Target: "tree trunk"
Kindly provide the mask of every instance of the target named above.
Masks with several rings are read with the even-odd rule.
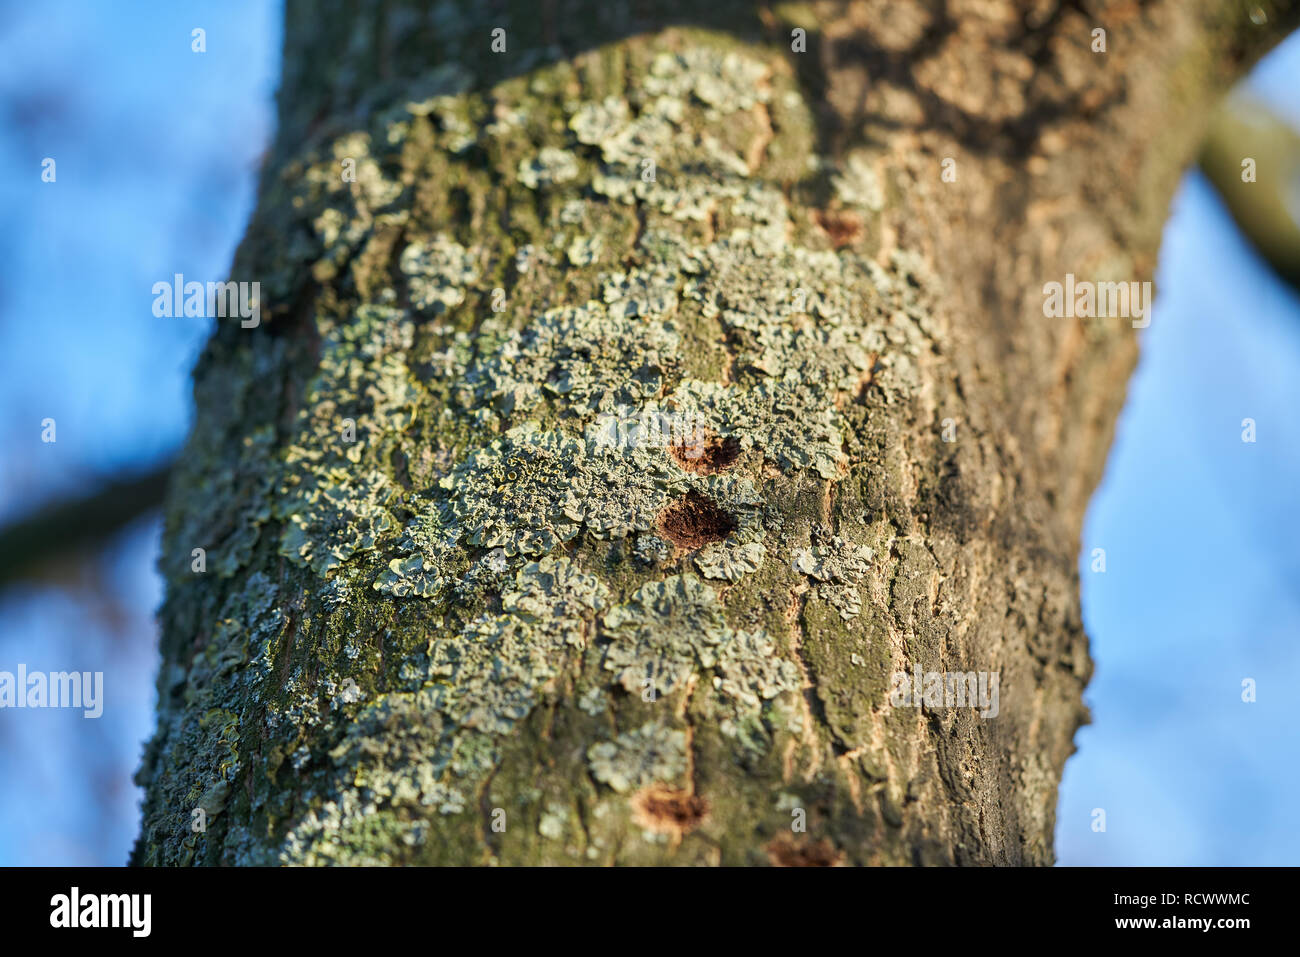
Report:
[[[1080,619],[1076,563],[1083,510],[1098,479],[1137,345],[1130,320],[1044,318],[1045,282],[1149,279],[1168,200],[1214,99],[1291,22],[1271,8],[1258,26],[1239,4],[957,2],[753,6],[749,3],[453,2],[289,0],[278,135],[232,279],[261,282],[261,326],[221,321],[195,372],[196,425],[170,489],[160,567],[166,577],[158,728],[137,778],[147,792],[135,863],[1051,864],[1055,798],[1091,667]],[[987,673],[982,704],[903,700],[916,672]]]

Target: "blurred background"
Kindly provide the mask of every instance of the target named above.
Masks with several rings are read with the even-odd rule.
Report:
[[[1206,179],[1190,172],[1173,205],[1158,266],[1155,310],[1104,479],[1087,517],[1080,558],[1084,614],[1097,670],[1086,697],[1094,715],[1066,769],[1056,821],[1061,864],[1300,865],[1295,793],[1300,784],[1300,732],[1292,725],[1300,682],[1300,403],[1300,301],[1247,248]],[[189,370],[210,330],[210,319],[155,319],[151,285],[174,274],[222,281],[251,210],[260,158],[271,136],[281,30],[279,4],[258,0],[142,5],[49,0],[41,4],[0,3],[0,202],[6,227],[0,234],[0,449],[0,526],[51,500],[96,487],[109,475],[147,473],[179,449],[192,417]],[[103,671],[106,707],[97,721],[70,710],[0,710],[0,865],[124,864],[137,830],[139,791],[130,781],[153,723],[159,521],[155,513],[138,520],[92,556],[72,556],[31,580],[0,589],[0,670]],[[1300,36],[1294,36],[1258,67],[1249,84],[1272,108],[1300,129]],[[1242,681],[1250,678],[1258,689],[1255,703],[1242,702]],[[44,159],[55,159],[56,182],[41,182]],[[193,29],[205,30],[206,53],[192,51]],[[40,441],[46,418],[56,422],[56,442]],[[1245,418],[1256,422],[1257,441],[1241,441]],[[1105,549],[1105,572],[1092,571],[1096,548]],[[1105,811],[1105,831],[1094,830],[1096,808]]]
[[[189,371],[212,327],[210,319],[153,317],[151,284],[179,272],[201,281],[224,279],[253,205],[257,169],[271,135],[281,33],[280,4],[254,0],[190,3],[97,3],[92,0],[51,0],[37,4],[0,2],[0,207],[6,227],[0,236],[0,402],[0,525],[51,499],[95,487],[106,475],[146,470],[165,461],[183,443],[193,413]],[[0,591],[0,669],[104,671],[105,709],[97,721],[66,710],[0,710],[0,864],[124,864],[138,829],[139,792],[131,780],[153,725],[157,641],[153,613],[161,600],[161,582],[154,568],[161,523],[155,513],[129,527],[95,558],[52,569],[49,582],[25,583]],[[56,442],[41,442],[41,421],[54,418]],[[56,182],[41,182],[42,161],[55,159]],[[191,51],[194,28],[205,29],[206,53]]]

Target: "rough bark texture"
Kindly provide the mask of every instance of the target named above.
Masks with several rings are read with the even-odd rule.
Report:
[[[279,135],[231,278],[263,282],[263,326],[222,323],[196,369],[197,425],[170,491],[161,566],[167,577],[158,729],[138,778],[148,792],[136,863],[1051,863],[1056,787],[1080,723],[1090,664],[1079,612],[1076,560],[1083,509],[1098,479],[1137,343],[1128,321],[1044,319],[1042,284],[1057,279],[1149,279],[1165,207],[1212,102],[1285,25],[1276,10],[1258,27],[1239,5],[1192,2],[752,4],[289,2]],[[921,670],[999,673],[998,716],[967,708],[890,706],[891,674]],[[1091,51],[1093,28],[1107,30],[1107,53]],[[206,549],[206,572],[192,572],[192,549]],[[806,30],[807,52],[792,51],[792,29]]]

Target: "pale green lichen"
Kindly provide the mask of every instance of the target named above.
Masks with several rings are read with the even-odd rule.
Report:
[[[869,571],[874,552],[870,547],[847,542],[838,536],[832,536],[825,543],[798,550],[795,554],[793,569],[814,579],[819,583],[816,587],[817,593],[836,608],[846,621],[860,615],[862,602],[858,586]]]
[[[596,716],[605,712],[608,707],[608,701],[607,694],[604,688],[597,686],[591,686],[578,697],[577,707],[585,713],[592,716]]]
[[[610,641],[602,665],[626,691],[639,694],[651,689],[656,695],[671,694],[682,688],[690,677],[698,671],[713,674],[712,686],[735,717],[723,732],[735,734],[743,723],[749,732],[759,728],[759,711],[763,702],[798,687],[798,668],[776,655],[772,642],[760,633],[739,632],[727,623],[724,609],[711,588],[693,575],[678,575],[642,586],[628,603],[613,608],[604,618],[604,632]]]
[[[473,392],[462,399],[465,403],[482,402],[504,414],[531,414],[546,400],[562,402],[569,414],[584,414],[643,402],[655,396],[663,387],[665,375],[674,368],[681,339],[673,325],[667,321],[625,322],[597,302],[549,309],[523,331],[503,331],[487,352],[488,358],[468,373],[465,386]],[[484,333],[496,331],[490,325]]]
[[[636,592],[629,603],[615,607],[605,616],[604,629],[611,642],[605,654],[604,666],[627,691],[640,694],[644,682],[661,694],[668,694],[679,688],[696,669],[716,665],[718,647],[732,637],[723,609],[710,588],[693,576],[672,576],[663,581],[648,583]]]
[[[639,562],[646,565],[655,566],[666,564],[672,557],[673,549],[669,543],[657,535],[647,534],[638,537],[633,548],[633,553]]]
[[[615,741],[597,742],[588,748],[587,754],[592,776],[620,794],[656,782],[672,782],[685,773],[687,767],[686,748],[686,735],[683,731],[670,729],[654,723],[649,723],[637,729],[619,735]]]
[[[411,244],[401,253],[400,268],[408,278],[411,302],[415,308],[433,315],[442,313],[464,302],[464,289],[478,280],[479,269],[472,252],[445,235],[438,235],[428,242]]]
[[[843,169],[833,177],[832,182],[837,197],[846,204],[860,207],[873,212],[879,212],[884,206],[883,189],[879,177],[867,156],[859,152],[849,155],[843,165]]]
[[[520,182],[527,187],[534,190],[568,182],[579,176],[579,165],[575,156],[570,151],[546,146],[533,158],[520,161],[518,175]]]
[[[574,480],[588,479],[591,475],[575,472],[575,463],[586,457],[582,440],[560,433],[523,428],[509,433],[485,449],[474,453],[442,482],[444,488],[455,493],[445,507],[446,522],[463,529],[468,543],[486,548],[502,547],[508,555],[523,554],[540,556],[577,536],[583,519],[586,488],[572,488]],[[640,517],[631,517],[649,527],[655,506],[653,498],[644,504]],[[625,488],[620,490],[635,501],[637,496]]]
[[[599,235],[581,236],[576,237],[567,245],[566,256],[568,263],[576,267],[590,266],[600,260],[604,242]]]
[[[654,60],[640,89],[631,94],[636,114],[614,99],[588,105],[576,112],[569,124],[581,142],[598,147],[605,166],[592,179],[593,191],[619,203],[642,203],[679,221],[706,222],[719,199],[741,196],[744,191],[740,184],[716,179],[719,171],[736,178],[752,173],[746,156],[711,133],[702,131],[723,129],[770,97],[766,65],[746,58],[697,47],[677,54],[664,53]],[[703,119],[686,123],[689,112],[703,104]],[[657,160],[663,157],[673,157],[672,168]],[[709,172],[704,175],[684,173],[691,168]]]
[[[606,142],[613,142],[615,136],[627,127],[631,116],[628,103],[622,98],[610,96],[599,102],[582,103],[572,114],[568,124],[580,143],[591,145],[599,145]],[[612,158],[606,155],[607,160]]]
[[[441,712],[457,726],[502,735],[531,709],[542,686],[556,676],[566,650],[582,648],[586,631],[584,617],[604,606],[606,588],[597,578],[574,569],[568,559],[551,557],[524,566],[515,577],[514,585],[502,597],[503,614],[475,619],[454,639],[435,643],[430,660],[430,675],[443,681],[446,693],[440,700]]]
[[[762,565],[766,554],[764,546],[757,542],[742,543],[714,542],[707,545],[696,555],[694,561],[700,571],[706,578],[719,579],[734,582],[740,580],[743,576],[759,569]]]
[[[433,807],[439,814],[459,814],[467,807],[467,796],[498,761],[498,742],[534,708],[548,684],[559,675],[569,655],[578,653],[585,644],[591,616],[607,604],[607,587],[596,578],[575,568],[567,557],[550,556],[522,567],[502,597],[502,614],[475,617],[456,636],[432,641],[424,683],[418,690],[384,694],[357,712],[342,742],[329,753],[335,772],[331,780],[330,819],[309,815],[300,820],[282,850],[287,858],[328,857],[337,832],[356,826],[368,813],[406,806]]]
[[[377,591],[397,597],[412,597],[431,598],[441,596],[448,583],[434,571],[425,568],[423,556],[417,555],[404,559],[393,559],[387,568],[374,583],[374,587]]]
[[[385,449],[402,447],[402,433],[411,422],[420,396],[405,367],[403,357],[411,345],[413,324],[402,312],[385,306],[362,306],[353,321],[336,325],[325,334],[318,372],[310,382],[297,421],[298,435],[285,451],[286,466],[274,513],[286,521],[280,549],[282,555],[310,565],[318,574],[326,575],[355,555],[373,549],[381,538],[398,527],[389,509],[401,493],[386,471],[376,467],[358,468],[364,456],[383,461]]]
[[[539,819],[538,830],[539,834],[553,840],[558,840],[563,838],[568,817],[568,810],[561,805],[553,804],[548,806],[546,810]]]
[[[620,448],[525,424],[471,455],[440,483],[449,497],[423,520],[430,526],[449,530],[448,548],[459,538],[477,547],[502,549],[506,555],[540,556],[576,538],[584,530],[597,540],[618,539],[654,528],[659,513],[672,500],[694,489],[734,516],[738,541],[755,541],[764,534],[762,499],[750,479],[728,475],[695,476],[678,467],[661,449],[642,447]],[[424,536],[429,544],[438,541],[432,534]]]
[[[678,304],[677,289],[680,277],[667,265],[661,262],[648,269],[633,268],[626,271],[618,271],[606,274],[601,281],[603,298],[608,307],[609,317],[614,320],[638,317],[665,316],[675,312]],[[674,352],[678,343],[671,343]]]
[[[377,471],[355,476],[345,466],[315,470],[292,487],[290,492],[303,507],[290,513],[281,545],[281,555],[309,564],[322,577],[356,554],[373,549],[379,537],[395,528],[395,523],[385,506],[397,495],[386,475]]]
[[[770,745],[770,738],[763,721],[763,705],[783,693],[796,691],[800,686],[800,674],[796,665],[780,657],[773,641],[761,631],[738,631],[719,648],[712,684],[720,700],[719,706],[724,715],[718,726],[724,735],[738,737],[750,750],[763,751]]]
[[[380,161],[373,153],[375,145],[368,131],[354,131],[330,143],[328,155],[314,151],[300,160],[288,162],[278,178],[290,194],[288,202],[311,226],[311,240],[298,231],[282,239],[282,254],[288,262],[310,263],[313,277],[322,282],[334,279],[363,244],[380,229],[404,224],[410,212],[400,201],[405,191],[402,183],[386,176]],[[262,292],[270,298],[286,295],[290,292],[278,270],[269,277]]]
[[[502,592],[502,606],[504,610],[541,628],[572,629],[577,621],[590,611],[599,611],[606,608],[608,589],[599,579],[576,568],[568,558],[549,556],[540,561],[526,564],[516,578],[513,586]],[[580,642],[574,633],[565,639],[567,644],[577,646]]]

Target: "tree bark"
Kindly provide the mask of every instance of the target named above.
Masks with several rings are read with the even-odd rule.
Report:
[[[1293,22],[1291,11],[1204,2],[830,4],[506,2],[288,1],[278,134],[231,278],[262,283],[262,325],[222,321],[195,370],[196,424],[170,488],[160,568],[166,576],[158,727],[137,778],[147,795],[134,863],[1051,864],[1057,783],[1086,712],[1081,697],[1091,668],[1077,600],[1080,529],[1137,353],[1130,321],[1044,318],[1043,284],[1057,280],[1149,280],[1167,203],[1216,97]],[[995,674],[997,709],[899,703],[897,672]]]

